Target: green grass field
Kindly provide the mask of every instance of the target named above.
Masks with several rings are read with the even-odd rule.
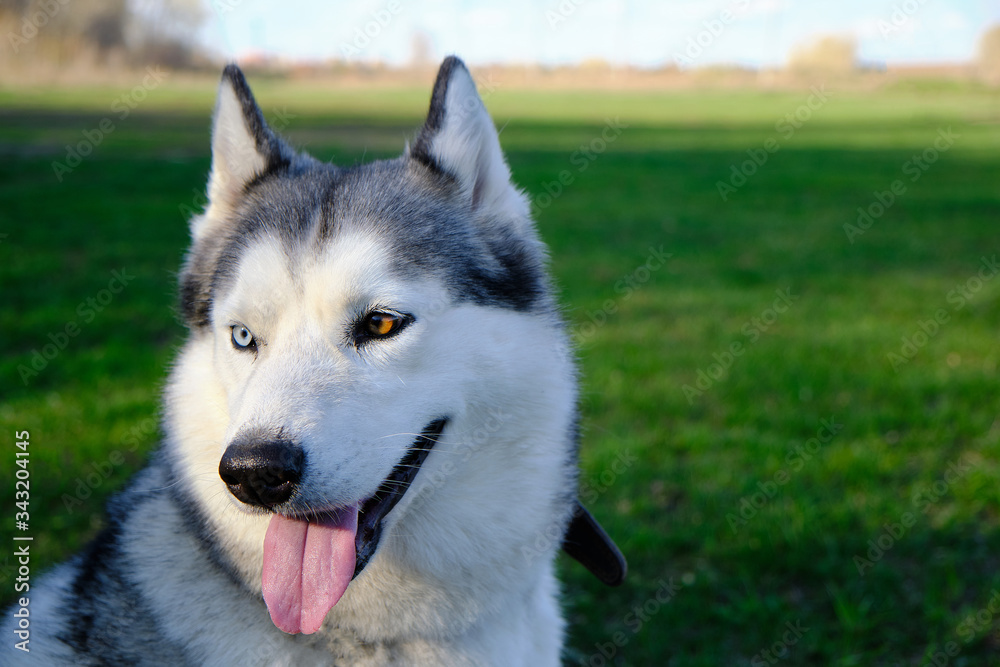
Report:
[[[562,93],[507,90],[501,83],[487,96],[517,183],[530,193],[580,352],[584,429],[581,493],[629,558],[630,578],[621,589],[605,589],[575,563],[562,559],[573,665],[990,665],[1000,663],[1000,430],[997,376],[1000,306],[1000,93],[966,86],[898,84],[876,92],[827,91],[826,101],[803,92]],[[3,336],[0,477],[0,553],[13,554],[15,431],[30,430],[32,577],[82,546],[101,524],[103,501],[137,469],[157,442],[158,394],[183,333],[175,311],[175,277],[186,243],[186,211],[199,208],[209,163],[208,134],[214,84],[183,84],[167,80],[125,117],[112,109],[125,90],[0,91],[0,330]],[[293,142],[321,158],[347,164],[398,153],[423,118],[431,82],[402,91],[306,89],[301,84],[251,80],[263,109]],[[67,146],[99,136],[100,143],[59,181],[51,163],[66,160]],[[0,556],[0,595],[10,601],[16,574],[11,556]],[[858,225],[859,206],[873,216]],[[719,196],[720,180],[736,188]]]

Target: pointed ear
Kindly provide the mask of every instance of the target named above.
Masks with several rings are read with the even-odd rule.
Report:
[[[500,147],[498,134],[477,92],[475,83],[463,62],[455,56],[449,56],[442,62],[434,87],[427,119],[410,151],[411,157],[433,169],[453,177],[470,198],[472,209],[495,206],[508,195],[520,197],[510,182],[510,173]]]
[[[255,179],[290,163],[293,153],[268,126],[253,96],[242,72],[236,65],[230,64],[224,69],[218,92],[213,118],[212,139],[212,165],[208,189],[209,207],[205,214],[192,221],[192,230],[196,240],[207,232],[210,227],[228,217],[237,204],[247,185]]]

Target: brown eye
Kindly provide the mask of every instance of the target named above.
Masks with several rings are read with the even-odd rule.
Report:
[[[355,321],[351,335],[355,346],[360,347],[371,341],[388,339],[398,334],[416,319],[412,315],[381,309],[368,311],[370,312]]]
[[[364,332],[369,336],[375,338],[383,338],[399,331],[406,321],[404,316],[393,313],[376,311],[369,314],[366,319],[364,325]]]

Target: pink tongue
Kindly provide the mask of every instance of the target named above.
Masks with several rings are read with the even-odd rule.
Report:
[[[306,522],[274,514],[269,524],[264,542],[262,587],[264,598],[274,624],[284,632],[312,634],[318,630],[327,614],[342,596],[353,576],[356,558],[355,535],[357,530],[358,510],[357,505],[340,511],[321,522]]]

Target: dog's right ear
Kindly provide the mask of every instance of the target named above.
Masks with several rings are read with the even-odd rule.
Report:
[[[253,96],[242,72],[234,63],[224,69],[218,91],[213,118],[212,139],[212,164],[208,190],[209,206],[205,214],[192,220],[192,233],[196,242],[229,217],[249,183],[268,173],[288,166],[294,154],[292,150],[271,130]]]

